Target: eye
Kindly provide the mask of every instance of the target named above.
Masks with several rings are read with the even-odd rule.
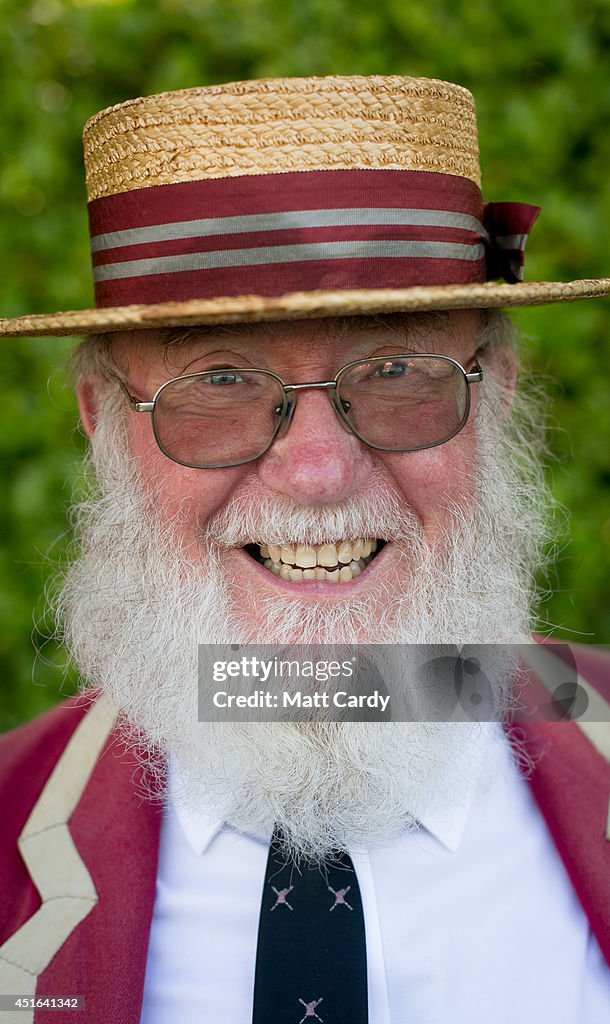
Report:
[[[208,384],[220,386],[227,385],[233,385],[239,383],[243,383],[243,377],[236,371],[223,370],[216,372],[212,372],[207,375],[206,380]]]
[[[402,361],[394,360],[388,360],[376,368],[375,376],[384,379],[390,379],[404,376],[409,370],[408,364]]]

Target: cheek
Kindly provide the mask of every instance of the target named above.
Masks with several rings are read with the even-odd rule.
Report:
[[[130,448],[137,464],[139,476],[146,494],[157,510],[163,522],[179,521],[186,545],[196,542],[200,528],[215,511],[225,504],[250,467],[246,466],[220,470],[199,470],[181,466],[165,456],[157,446],[150,423],[143,417],[137,417],[137,422],[128,424],[128,433]]]
[[[449,508],[450,503],[459,503],[462,507],[471,505],[476,498],[477,477],[476,440],[474,431],[467,426],[456,438],[442,445],[419,452],[399,454],[386,454],[383,459],[407,504],[417,515],[429,540],[433,542],[439,534],[445,530],[452,518]]]

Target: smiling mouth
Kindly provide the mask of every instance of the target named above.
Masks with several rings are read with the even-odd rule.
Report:
[[[269,571],[282,579],[292,582],[314,581],[338,583],[350,582],[362,573],[383,547],[385,542],[381,540],[360,538],[354,541],[341,540],[335,543],[331,542],[316,546],[300,544],[290,544],[278,545],[259,543],[247,545],[245,551]]]

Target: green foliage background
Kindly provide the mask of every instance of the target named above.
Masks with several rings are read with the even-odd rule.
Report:
[[[610,4],[605,0],[414,0],[88,0],[0,0],[0,72],[1,120],[0,312],[4,315],[82,307],[92,304],[80,136],[83,122],[97,110],[130,97],[165,90],[252,77],[341,73],[422,74],[460,82],[473,90],[478,102],[485,198],[535,202],[544,208],[528,248],[528,279],[564,279],[610,275],[607,229],[610,219]],[[46,579],[68,548],[65,512],[84,447],[70,390],[64,386],[63,364],[73,342],[59,339],[3,340],[0,447],[4,476],[0,505],[0,728],[8,728],[47,707],[75,685],[64,673],[64,655],[49,641],[35,660],[30,636]],[[518,319],[526,334],[527,373],[554,378],[552,446],[559,459],[552,470],[555,493],[572,513],[572,532],[563,545],[551,583],[554,593],[542,610],[543,619],[560,627],[557,634],[599,644],[609,642],[608,559],[610,548],[610,390],[608,375],[610,300],[519,312]]]

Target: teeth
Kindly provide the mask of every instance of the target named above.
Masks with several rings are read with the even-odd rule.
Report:
[[[265,567],[284,580],[295,582],[310,580],[333,582],[349,582],[360,574],[366,567],[371,556],[378,548],[377,540],[359,538],[353,542],[345,540],[335,544],[328,543],[318,546],[304,544],[290,545],[259,544],[260,555]]]
[[[295,548],[292,546],[288,546],[286,545],[281,547],[280,552],[280,558],[283,563],[293,565],[295,561]]]
[[[317,562],[316,549],[308,545],[298,545],[296,548],[295,559],[296,565],[305,568],[312,568],[316,566]]]
[[[317,560],[319,565],[324,566],[333,566],[337,565],[338,559],[337,550],[335,544],[327,544],[320,547],[319,546]]]
[[[345,541],[340,544],[337,553],[338,562],[345,565],[353,560],[352,547],[350,542]]]
[[[270,564],[271,571],[285,580],[293,582],[299,582],[303,580],[312,580],[339,583],[349,582],[361,574],[364,563],[353,562],[346,566],[329,571],[321,567],[301,569],[288,566],[284,563],[280,564],[274,563]]]

